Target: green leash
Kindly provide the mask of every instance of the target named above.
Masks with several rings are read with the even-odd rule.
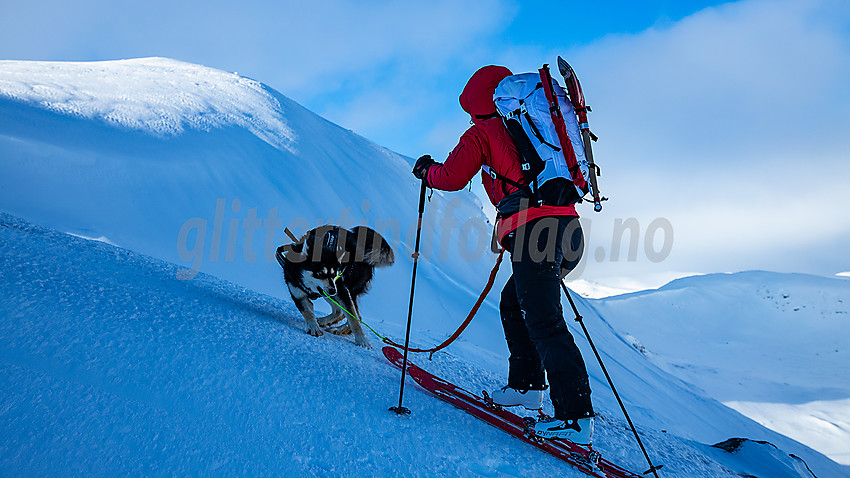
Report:
[[[381,335],[370,326],[362,320],[357,317],[341,305],[335,300],[330,296],[325,293],[324,290],[320,290],[323,295],[329,300],[336,304],[339,308],[345,312],[351,317],[358,321],[383,341],[387,342],[387,338]]]

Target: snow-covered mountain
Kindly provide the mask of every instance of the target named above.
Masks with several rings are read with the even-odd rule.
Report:
[[[303,321],[285,297],[279,270],[269,252],[284,241],[283,224],[299,232],[318,223],[368,224],[386,233],[401,259],[392,269],[380,271],[361,309],[370,325],[397,339],[403,334],[411,267],[409,259],[418,191],[407,160],[315,115],[265,85],[233,74],[163,58],[93,63],[0,62],[0,210],[4,210],[0,256],[3,266],[0,347],[4,373],[2,422],[9,438],[0,456],[2,466],[14,474],[110,473],[177,473],[337,475],[353,473],[419,475],[540,475],[559,465],[412,387],[408,398],[415,415],[409,420],[387,415],[398,377],[376,351],[364,351],[337,337],[314,338],[302,333]],[[653,455],[672,476],[733,476],[731,471],[762,476],[808,476],[804,466],[787,453],[803,457],[818,476],[840,476],[848,471],[811,449],[751,421],[647,358],[587,301],[578,300],[587,325]],[[428,205],[412,337],[417,345],[434,345],[455,329],[484,284],[493,259],[486,251],[490,232],[472,193],[435,194]],[[426,367],[474,390],[497,387],[505,379],[507,356],[494,297],[489,298],[465,336]],[[642,472],[642,457],[631,441],[615,401],[581,333],[569,322],[588,363],[599,421],[597,444],[613,460]],[[747,441],[733,454],[707,445],[735,437],[770,441],[779,449]],[[26,221],[119,246],[86,241],[32,225]],[[500,288],[509,272],[502,269],[496,282]]]
[[[850,463],[850,376],[847,372],[850,356],[847,344],[850,337],[850,280],[797,274],[755,272],[709,275],[676,280],[659,289],[592,301],[594,308],[651,361],[673,375],[699,387],[712,397],[769,427],[809,445],[844,463]]]

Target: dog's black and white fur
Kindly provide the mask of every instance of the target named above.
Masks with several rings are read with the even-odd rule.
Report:
[[[319,337],[323,334],[323,328],[332,333],[340,335],[354,334],[356,344],[367,348],[371,348],[359,321],[349,318],[345,324],[335,325],[348,316],[341,306],[360,320],[358,298],[368,291],[376,267],[385,267],[394,264],[394,251],[380,234],[365,226],[357,226],[350,230],[331,225],[326,225],[311,230],[293,244],[280,246],[277,250],[276,257],[284,272],[284,279],[296,306],[305,318],[309,334]],[[326,317],[316,318],[312,302],[320,297],[324,297],[333,309]],[[324,294],[332,297],[334,301],[327,299]]]

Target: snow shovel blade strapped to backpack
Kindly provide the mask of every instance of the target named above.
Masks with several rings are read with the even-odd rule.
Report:
[[[557,58],[559,70],[564,79],[574,111],[577,115],[585,154],[589,167],[589,179],[591,187],[591,191],[594,204],[594,211],[599,212],[602,208],[601,202],[608,199],[601,196],[599,190],[598,185],[597,176],[601,175],[599,168],[594,161],[591,144],[591,141],[595,142],[598,138],[590,130],[587,117],[587,113],[591,111],[590,107],[586,105],[582,89],[576,74],[572,67],[560,56]]]

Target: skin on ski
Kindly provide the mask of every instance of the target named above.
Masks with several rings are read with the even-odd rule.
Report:
[[[523,418],[507,410],[489,407],[484,399],[450,383],[414,365],[408,360],[408,374],[421,386],[441,399],[530,444],[566,462],[587,475],[599,478],[636,478],[640,476],[602,459],[595,465],[591,463],[588,456],[593,451],[565,440],[542,440],[528,436]],[[383,352],[389,361],[398,367],[402,367],[402,355],[396,348],[384,347]]]

